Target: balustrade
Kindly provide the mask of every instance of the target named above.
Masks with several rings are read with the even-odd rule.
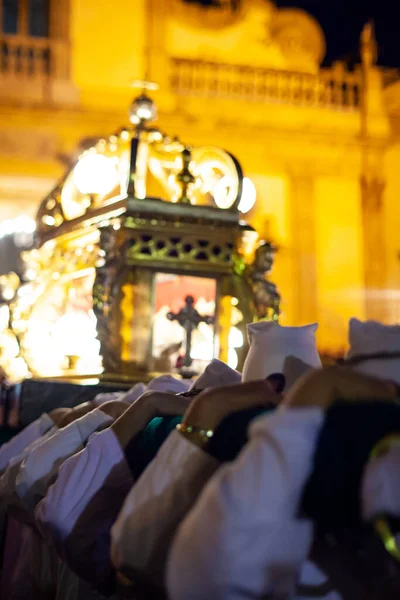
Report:
[[[337,65],[331,69],[324,69],[315,75],[311,74],[215,63],[188,59],[174,58],[171,61],[171,81],[172,91],[178,95],[202,98],[242,101],[260,103],[279,103],[325,107],[346,110],[357,110],[360,102],[361,77],[359,71],[349,72]]]
[[[35,38],[27,36],[11,35],[0,35],[0,97],[11,98],[18,97],[41,101],[48,100],[48,85],[52,79],[68,79],[68,48],[64,42],[47,38]]]

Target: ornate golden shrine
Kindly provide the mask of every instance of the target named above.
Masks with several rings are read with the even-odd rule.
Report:
[[[254,319],[277,319],[279,314],[279,293],[266,278],[272,266],[275,249],[269,244],[257,245],[258,234],[240,219],[240,203],[253,202],[251,186],[244,178],[238,161],[226,151],[212,147],[191,148],[175,138],[170,138],[150,124],[156,119],[156,108],[152,100],[144,93],[133,102],[130,111],[131,126],[123,129],[84,152],[76,164],[42,203],[37,215],[37,247],[24,255],[27,282],[9,294],[8,332],[17,342],[9,357],[4,349],[0,361],[14,378],[32,374],[36,376],[85,376],[102,374],[106,377],[147,378],[151,373],[173,371],[183,343],[177,334],[179,325],[168,320],[166,309],[182,306],[186,294],[201,297],[202,304],[196,307],[213,313],[215,325],[207,324],[199,331],[193,358],[201,364],[216,356],[235,366],[242,364],[246,345],[245,324]],[[6,278],[0,284],[5,291],[11,282]]]

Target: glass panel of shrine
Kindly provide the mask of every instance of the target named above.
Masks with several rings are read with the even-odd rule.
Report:
[[[217,282],[214,278],[164,273],[156,273],[154,281],[154,308],[152,346],[152,356],[155,371],[164,372],[172,372],[186,367],[200,373],[215,356],[215,339],[214,320],[216,304]]]

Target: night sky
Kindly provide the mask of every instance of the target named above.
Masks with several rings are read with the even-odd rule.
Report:
[[[338,59],[348,59],[350,63],[358,60],[359,38],[362,27],[369,19],[373,19],[375,23],[376,35],[379,47],[379,65],[393,67],[400,67],[400,0],[276,0],[277,5],[283,7],[295,7],[302,8],[311,14],[318,20],[324,31],[327,43],[327,52],[325,64],[329,64]]]
[[[333,61],[345,59],[351,65],[359,61],[359,38],[363,26],[369,19],[374,21],[379,50],[378,63],[383,66],[400,68],[400,44],[399,40],[400,22],[400,0],[275,0],[276,6],[302,8],[314,16],[323,28],[327,44],[327,52],[324,65],[330,65]],[[217,6],[221,4],[221,0],[183,0],[183,2]],[[231,5],[235,11],[242,0],[231,0]]]

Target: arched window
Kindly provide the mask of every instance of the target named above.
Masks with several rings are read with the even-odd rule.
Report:
[[[0,0],[1,12],[1,30],[3,34],[10,35],[16,35],[45,38],[49,36],[50,18],[50,0]]]

